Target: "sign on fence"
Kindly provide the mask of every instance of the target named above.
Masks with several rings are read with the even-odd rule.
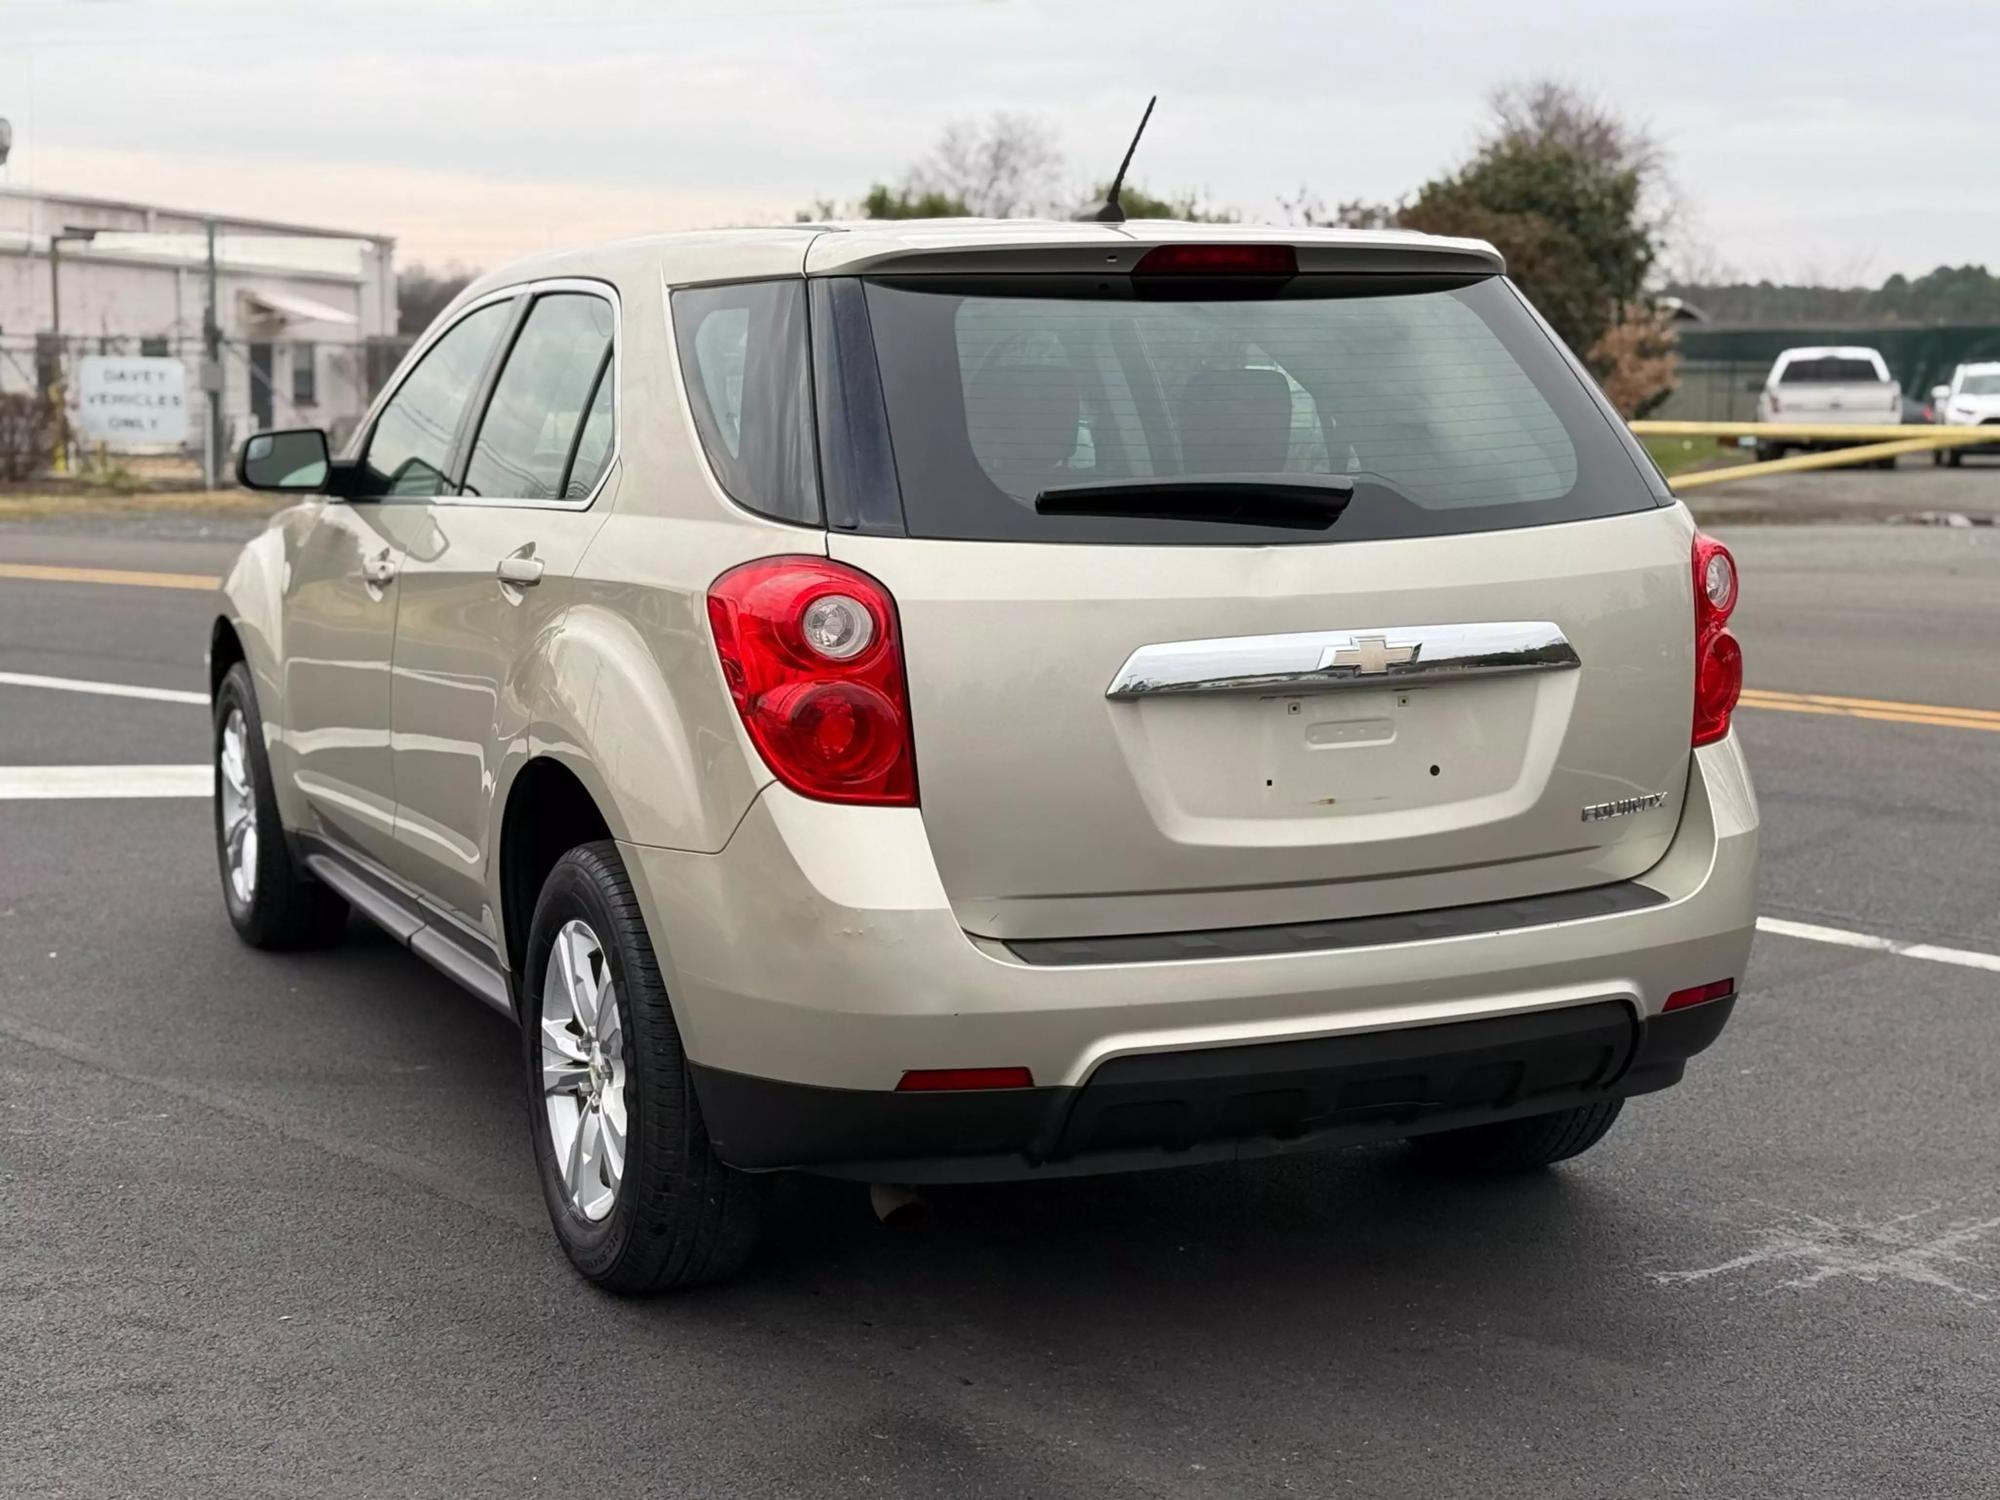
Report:
[[[178,358],[91,355],[80,358],[77,375],[78,429],[83,440],[115,447],[147,447],[184,444],[188,431],[185,368]]]

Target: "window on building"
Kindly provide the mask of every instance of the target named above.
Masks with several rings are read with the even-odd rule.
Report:
[[[162,336],[150,336],[140,339],[140,354],[144,357],[169,357],[172,352],[169,338]]]
[[[38,332],[35,336],[34,356],[36,385],[38,390],[46,391],[57,385],[62,373],[62,342],[54,333]]]
[[[317,402],[317,348],[310,342],[299,341],[292,345],[292,401],[295,407],[311,407]]]
[[[538,297],[494,387],[465,473],[464,494],[493,498],[541,500],[568,496],[566,478],[578,448],[578,438],[609,365],[615,314],[608,300],[586,293],[559,293]],[[600,420],[588,461],[601,464],[610,437]]]

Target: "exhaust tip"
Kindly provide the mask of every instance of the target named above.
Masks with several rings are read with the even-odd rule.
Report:
[[[910,1187],[896,1184],[874,1183],[869,1188],[870,1204],[878,1220],[887,1227],[901,1231],[921,1229],[931,1223],[932,1213],[929,1203]]]

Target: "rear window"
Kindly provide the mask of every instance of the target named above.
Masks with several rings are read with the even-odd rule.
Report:
[[[1249,297],[1212,283],[1159,300],[1136,294],[1131,280],[1013,275],[967,281],[909,277],[868,280],[865,299],[905,524],[910,535],[958,539],[1272,544],[1457,533],[1580,519],[1649,508],[1658,503],[1606,414],[1509,287],[1498,278],[1452,284],[1417,278],[1297,276],[1277,294]],[[1356,489],[1344,515],[1323,533],[1176,517],[1038,515],[1036,495],[1065,484],[1208,476],[1348,476]]]
[[[1883,383],[1886,378],[1871,359],[1830,356],[1816,356],[1788,361],[1779,374],[1779,384],[1854,384]]]

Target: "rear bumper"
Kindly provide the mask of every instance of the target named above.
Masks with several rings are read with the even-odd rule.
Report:
[[[709,1129],[724,1159],[748,1169],[800,1167],[879,1182],[967,1181],[1132,1170],[1273,1155],[1484,1124],[1653,1091],[1680,1081],[1687,1059],[1715,1041],[1735,1004],[1732,996],[1639,1022],[1630,1006],[1617,1000],[1433,1026],[1112,1059],[1080,1086],[937,1094],[819,1088],[697,1067],[694,1075]]]
[[[1301,951],[1040,965],[960,928],[931,859],[919,811],[833,807],[767,788],[723,851],[708,856],[623,844],[668,981],[711,1131],[726,1159],[748,1166],[875,1167],[912,1156],[893,1143],[921,1139],[936,1175],[996,1175],[996,1160],[1128,1164],[1077,1131],[1113,1094],[1090,1092],[1155,1068],[1209,1068],[1216,1076],[1193,1098],[1163,1140],[1180,1143],[1210,1133],[1200,1120],[1267,1106],[1226,1103],[1242,1095],[1288,1094],[1256,1140],[1310,1144],[1468,1123],[1430,1106],[1457,1098],[1454,1068],[1422,1065],[1429,1042],[1391,1043],[1391,1078],[1424,1077],[1422,1096],[1375,1099],[1396,1108],[1382,1119],[1357,1120],[1348,1101],[1355,1057],[1394,1032],[1448,1032],[1442,1056],[1478,1040],[1458,1025],[1572,1012],[1559,1025],[1621,1012],[1629,1034],[1622,1065],[1613,1057],[1578,1088],[1597,1097],[1671,1083],[1649,1049],[1672,1048],[1649,1029],[1672,991],[1744,974],[1753,928],[1758,809],[1734,739],[1695,752],[1681,825],[1664,858],[1638,881],[1662,898],[1653,904],[1523,926]],[[980,1096],[896,1096],[897,1081],[911,1068],[1028,1067],[1039,1088]],[[1482,1119],[1563,1107],[1562,1096],[1506,1097],[1504,1089],[1472,1101]],[[1322,1043],[1333,1049],[1298,1067],[1268,1049]],[[1228,1080],[1301,1072],[1303,1082],[1242,1088]],[[1198,1145],[1241,1155],[1245,1136],[1227,1135]],[[1516,1073],[1531,1078],[1540,1064],[1523,1052]]]

